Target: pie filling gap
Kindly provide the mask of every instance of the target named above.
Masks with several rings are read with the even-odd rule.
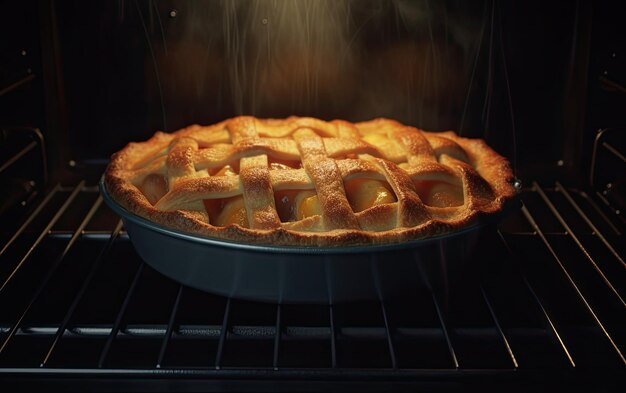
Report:
[[[358,213],[372,207],[383,204],[387,204],[397,202],[397,197],[388,183],[384,180],[361,178],[357,178],[349,180],[343,182],[348,201],[354,212]]]
[[[464,194],[462,186],[443,181],[431,180],[416,180],[414,182],[417,194],[425,205],[435,207],[445,208],[462,206],[464,203]]]

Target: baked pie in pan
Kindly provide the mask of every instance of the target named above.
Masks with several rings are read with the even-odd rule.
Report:
[[[453,233],[478,224],[483,216],[497,214],[516,193],[513,174],[506,159],[496,153],[481,140],[459,137],[453,132],[426,132],[385,118],[358,123],[336,120],[328,122],[313,118],[262,119],[241,116],[210,126],[194,125],[172,133],[158,132],[146,142],[132,143],[113,155],[104,177],[107,191],[116,202],[130,212],[170,229],[228,241],[289,246],[343,246],[396,243]]]

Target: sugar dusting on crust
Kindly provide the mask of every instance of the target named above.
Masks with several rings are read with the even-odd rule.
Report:
[[[298,118],[263,120],[247,117],[237,117],[209,127],[191,126],[171,134],[158,132],[146,142],[132,143],[113,155],[104,177],[106,189],[113,199],[130,212],[169,228],[199,235],[244,243],[302,246],[340,246],[395,243],[426,238],[456,232],[479,222],[485,216],[497,213],[515,196],[514,177],[507,160],[489,148],[484,141],[460,137],[451,131],[440,133],[423,132],[388,119],[381,119],[355,124],[337,120],[330,122],[309,118]],[[255,207],[251,215],[258,220],[258,228],[254,229],[231,225],[220,227],[209,224],[200,199],[208,195],[234,196],[244,194],[239,176],[194,176],[188,160],[215,143],[231,142],[233,154],[244,157],[248,154],[268,154],[268,136],[274,127],[277,134],[292,140],[294,132],[303,129],[313,130],[309,138],[302,131],[296,139],[303,156],[304,169],[286,169],[261,180],[247,179],[247,195],[260,195],[269,201],[268,192],[300,188],[322,192],[323,217],[316,216],[295,222],[276,222],[277,213],[271,203]],[[185,136],[184,174],[174,171],[176,182],[167,183],[171,188],[155,205],[130,181],[137,170],[151,163],[158,154],[167,154],[168,145]],[[398,198],[397,202],[373,207],[357,214],[352,212],[342,186],[345,176],[369,176],[387,181]],[[425,205],[415,190],[413,181],[430,178],[457,182],[463,185],[466,201],[461,207],[437,207]],[[392,148],[405,150],[393,152],[407,157],[407,163],[394,163],[381,156],[375,159],[376,165],[367,160],[377,150],[360,139],[361,134],[375,132],[393,138]],[[365,154],[362,159],[329,158],[324,146],[350,151],[352,157]],[[293,157],[293,142],[272,143],[276,155]],[[263,129],[264,136],[258,136],[255,124]],[[231,128],[241,132],[233,138]],[[351,139],[342,146],[342,138],[359,138]],[[296,182],[286,180],[292,174]],[[224,135],[225,130],[231,131],[231,136]],[[240,147],[236,141],[243,136]]]

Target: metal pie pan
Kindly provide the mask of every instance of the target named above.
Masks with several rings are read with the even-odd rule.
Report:
[[[159,272],[183,284],[200,290],[234,298],[285,304],[296,303],[328,304],[361,300],[383,299],[398,296],[409,291],[424,287],[446,291],[450,281],[471,252],[478,236],[477,225],[453,234],[398,244],[345,247],[297,247],[244,244],[190,234],[166,228],[129,212],[112,199],[101,178],[99,186],[104,200],[121,219],[135,249],[145,262]]]

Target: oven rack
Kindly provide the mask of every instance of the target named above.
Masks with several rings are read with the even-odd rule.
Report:
[[[513,210],[496,229],[484,231],[479,244],[480,253],[471,254],[462,277],[452,277],[449,293],[418,289],[402,298],[338,305],[275,305],[223,298],[179,285],[148,267],[135,253],[119,219],[104,205],[95,185],[85,180],[71,186],[55,185],[22,220],[7,225],[0,237],[0,384],[32,385],[80,380],[93,390],[138,381],[144,384],[166,380],[186,388],[240,388],[246,384],[295,390],[337,386],[383,386],[389,383],[408,388],[423,384],[451,383],[479,384],[487,380],[520,387],[530,383],[601,387],[609,390],[624,382],[626,343],[624,224],[601,193],[567,187],[558,182],[547,187],[534,182],[522,192],[520,207]],[[103,377],[112,379],[100,386]],[[301,381],[316,381],[312,386]]]

